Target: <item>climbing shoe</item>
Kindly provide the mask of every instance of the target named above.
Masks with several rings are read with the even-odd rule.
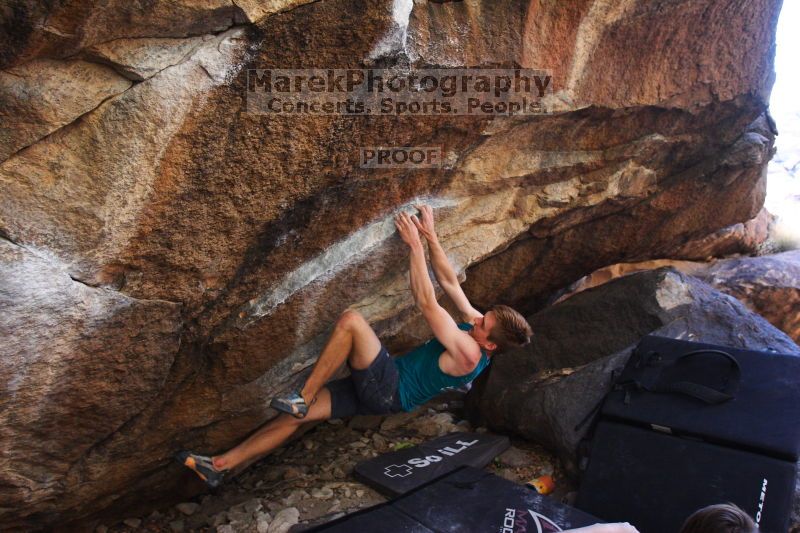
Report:
[[[317,398],[312,399],[311,404],[307,405],[301,394],[296,390],[294,390],[284,396],[281,396],[273,398],[270,403],[270,407],[277,410],[291,415],[297,418],[303,418],[307,415],[310,405],[314,404]]]
[[[212,459],[209,457],[193,454],[188,451],[182,451],[175,454],[175,459],[183,465],[191,469],[211,488],[217,488],[222,482],[226,471],[222,471],[218,470],[214,467]]]

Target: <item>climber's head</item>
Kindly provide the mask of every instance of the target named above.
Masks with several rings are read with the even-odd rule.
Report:
[[[759,529],[749,515],[735,504],[728,503],[707,506],[697,511],[690,516],[683,525],[680,531],[682,533],[758,533]]]
[[[482,317],[474,319],[474,326],[471,332],[474,339],[486,350],[495,354],[528,344],[533,333],[530,326],[522,315],[510,307],[503,305],[495,305]]]

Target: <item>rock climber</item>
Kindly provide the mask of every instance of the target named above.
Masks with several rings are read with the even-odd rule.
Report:
[[[178,461],[193,470],[211,487],[219,486],[227,472],[243,467],[280,446],[304,423],[363,414],[387,414],[413,410],[446,389],[462,386],[474,380],[487,366],[493,355],[528,343],[533,332],[523,316],[508,306],[496,305],[483,315],[470,304],[438,239],[431,206],[417,206],[422,219],[401,211],[394,220],[397,231],[409,249],[411,290],[417,307],[436,337],[400,357],[391,357],[367,321],[355,310],[347,310],[340,316],[313,370],[301,388],[272,399],[270,406],[282,413],[235,447],[219,455],[209,457],[184,451],[177,454]],[[457,307],[464,321],[457,323],[437,301],[428,270],[421,234],[427,240],[432,267],[439,284]],[[345,361],[350,368],[351,376],[326,383]]]

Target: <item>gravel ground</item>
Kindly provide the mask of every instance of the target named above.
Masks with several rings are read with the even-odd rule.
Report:
[[[386,498],[353,478],[352,470],[356,463],[406,445],[415,444],[455,431],[485,431],[485,428],[472,428],[467,421],[461,419],[463,402],[459,393],[452,393],[413,412],[381,417],[355,417],[346,421],[335,420],[320,424],[303,435],[252,466],[235,478],[229,480],[212,494],[205,494],[172,507],[158,510],[145,517],[130,517],[119,523],[98,526],[97,533],[139,531],[166,532],[193,531],[227,533],[239,532],[278,533],[301,531],[307,527],[339,517],[343,514],[384,502]],[[560,466],[554,457],[541,448],[524,441],[512,441],[513,446],[488,466],[489,470],[508,479],[522,483],[544,474],[554,475],[557,487],[554,496],[560,499],[571,496],[572,487],[561,476]]]

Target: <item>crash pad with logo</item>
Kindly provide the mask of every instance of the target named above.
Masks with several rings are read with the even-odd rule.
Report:
[[[310,529],[299,529],[307,533],[315,532],[336,533],[368,533],[372,532],[389,533],[437,533],[423,525],[413,518],[396,509],[389,503],[381,504],[356,512],[335,520]]]
[[[521,531],[541,533],[552,533],[603,522],[584,512],[560,503],[552,498],[540,495],[531,489],[482,470],[470,467],[461,467],[456,470],[436,480],[391,501],[319,526],[312,530],[326,533],[358,531],[366,533],[386,531],[416,533],[430,532],[439,533],[460,533],[481,532],[516,533]]]
[[[755,519],[761,533],[784,533],[788,530],[797,475],[796,463],[760,454],[625,424],[601,420],[596,429],[586,470],[583,474],[576,505],[611,521],[626,520],[643,532],[654,533],[672,533],[679,530],[686,517],[698,509],[708,505],[730,502],[736,504]],[[612,490],[622,486],[626,490]]]
[[[393,497],[403,494],[463,466],[484,467],[495,457],[507,449],[510,445],[508,437],[479,433],[458,432],[449,434],[415,446],[384,454],[356,465],[354,472],[356,478],[385,495]]]

